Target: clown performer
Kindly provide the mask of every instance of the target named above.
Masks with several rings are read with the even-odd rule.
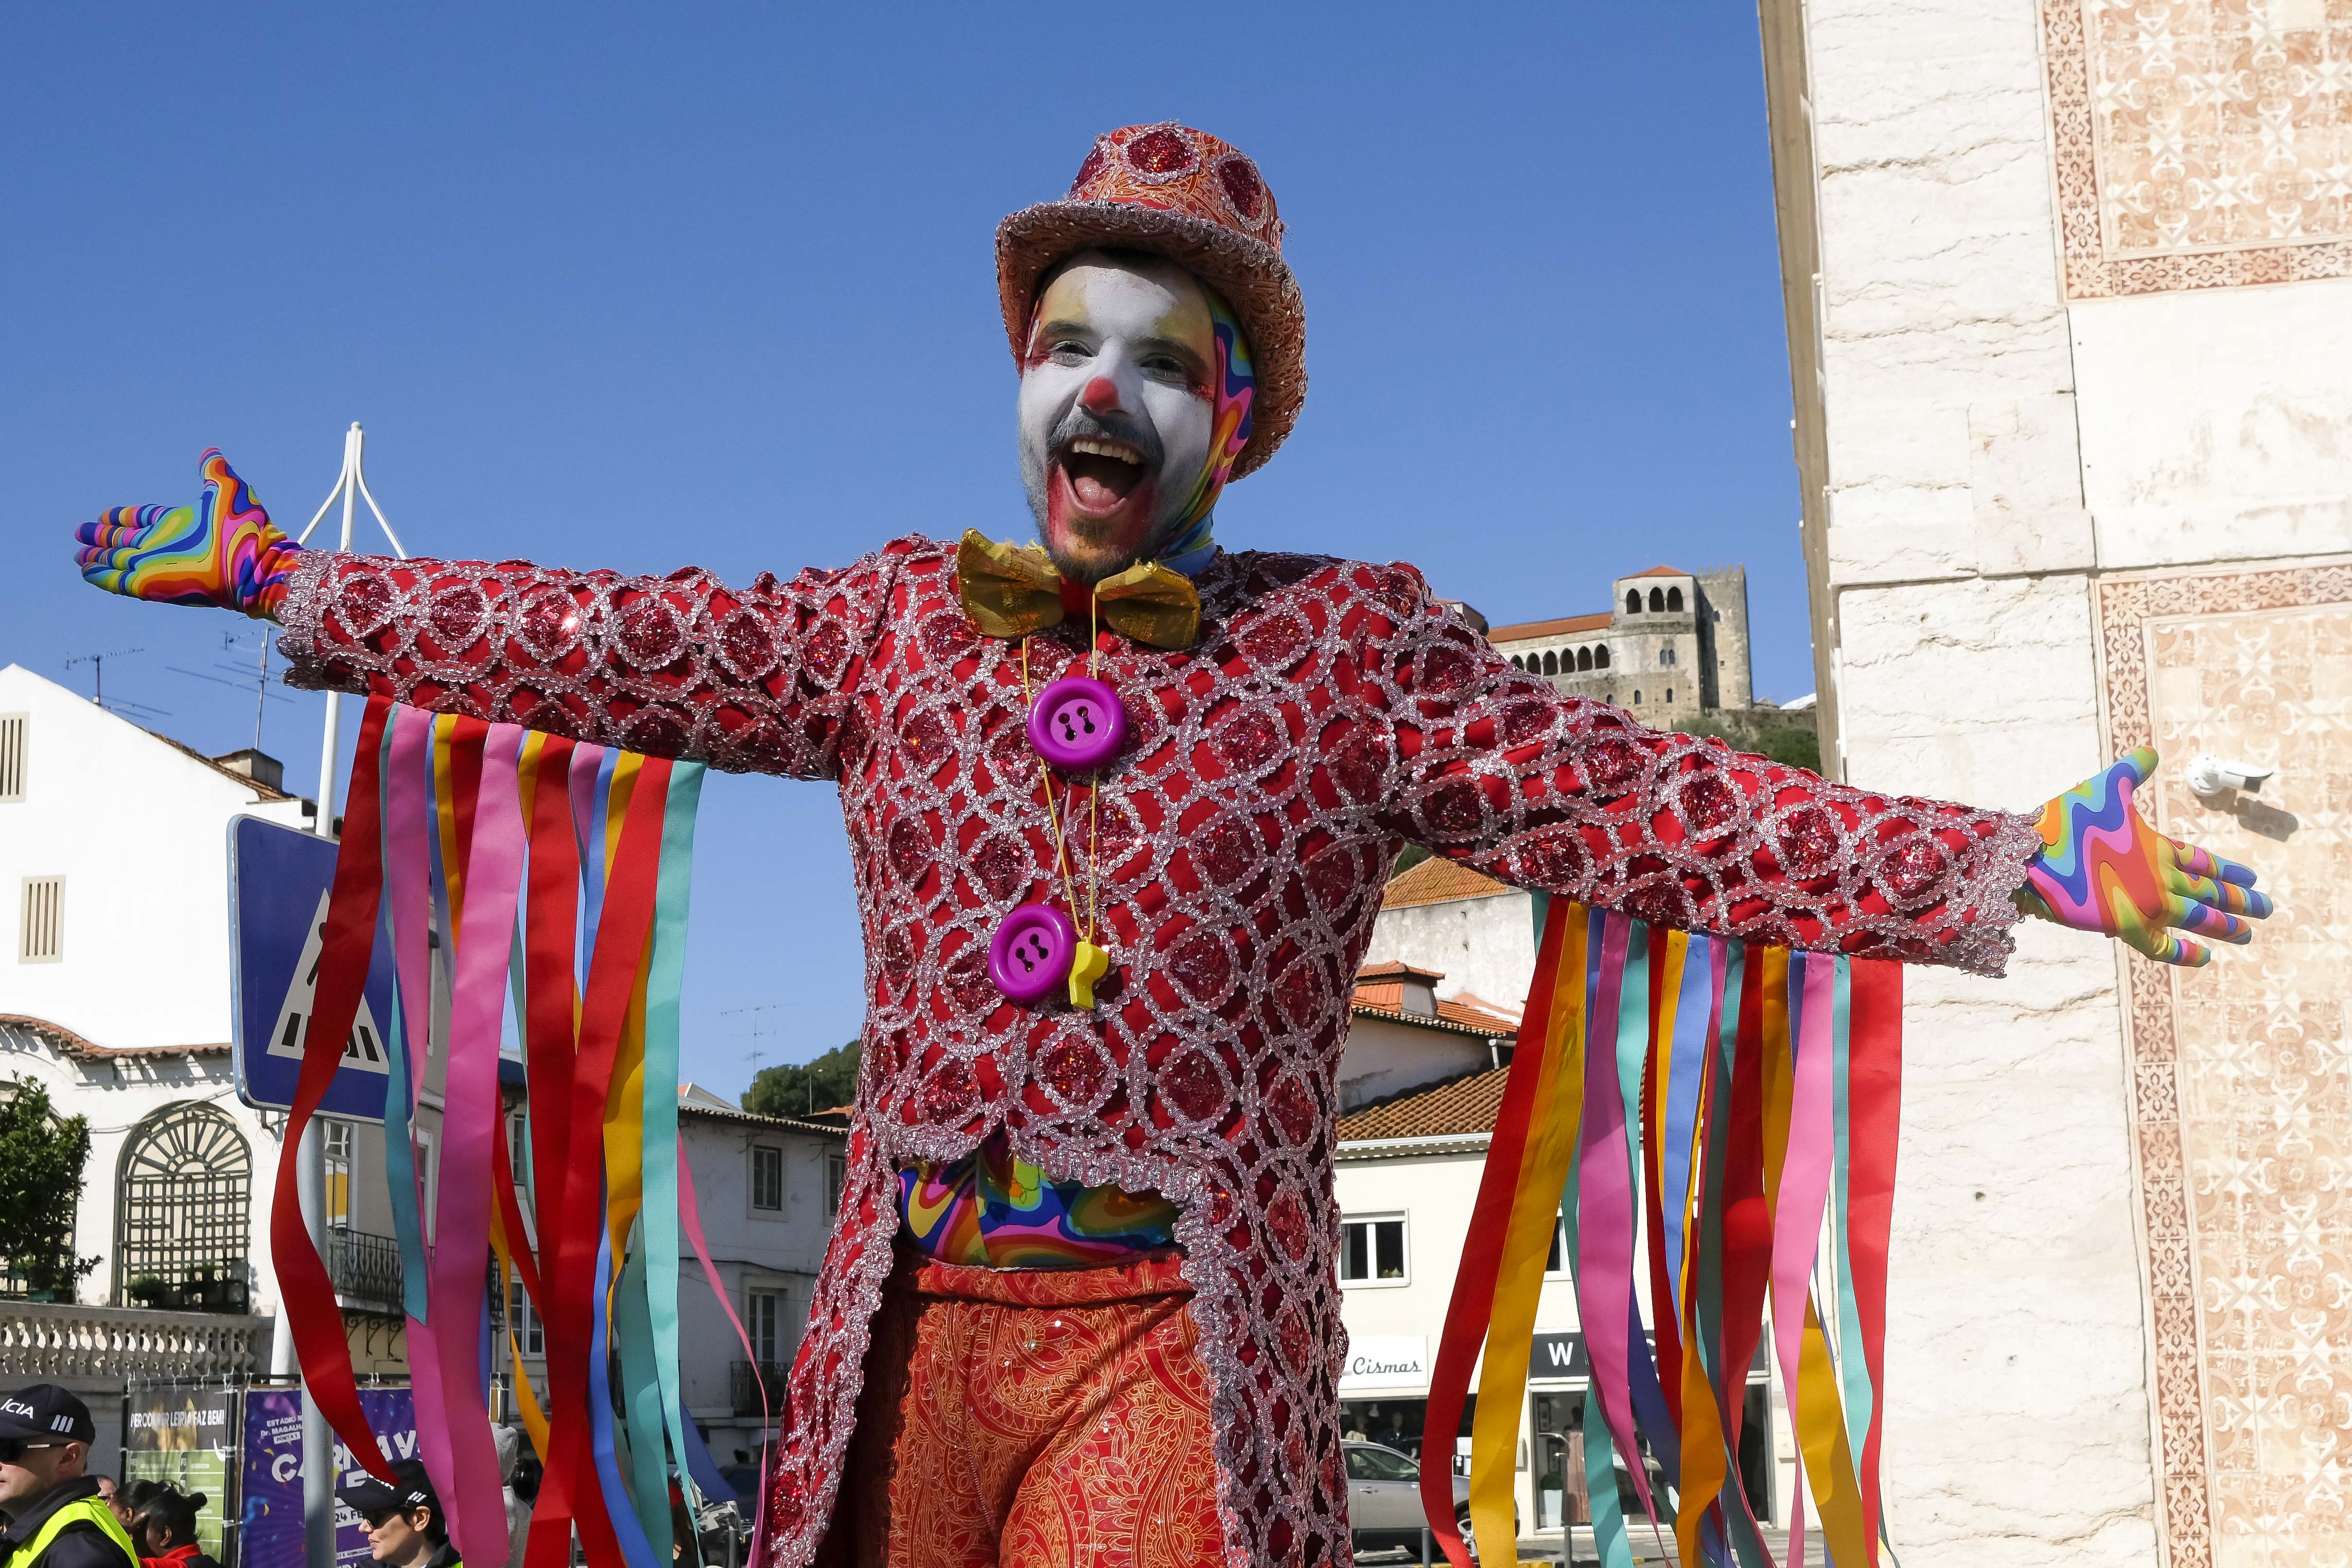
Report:
[[[142,600],[220,605],[280,623],[293,685],[353,692],[728,769],[834,781],[843,800],[866,947],[864,1056],[845,1194],[790,1383],[784,1433],[768,1480],[766,1562],[915,1568],[1339,1563],[1351,1560],[1335,1380],[1343,1354],[1331,1157],[1349,997],[1391,864],[1410,841],[1502,880],[1696,932],[2000,975],[2021,914],[2121,938],[2158,961],[2199,965],[2271,908],[2249,871],[2154,833],[2131,806],[2156,758],[2140,751],[2029,815],[1877,794],[1634,720],[1510,667],[1405,565],[1224,549],[1211,534],[1221,488],[1274,455],[1304,402],[1304,313],[1274,196],[1249,157],[1199,130],[1162,122],[1100,136],[1065,198],[1014,212],[996,235],[1003,317],[1017,367],[1018,456],[1042,546],[901,537],[847,567],[729,587],[691,567],[657,579],[485,561],[396,560],[298,549],[215,452],[196,506],[110,510],[79,532],[88,581]]]

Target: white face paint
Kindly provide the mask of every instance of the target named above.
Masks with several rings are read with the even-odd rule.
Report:
[[[1088,251],[1063,265],[1039,299],[1018,393],[1017,431],[1023,478],[1046,548],[1063,574],[1076,581],[1097,581],[1148,556],[1186,502],[1208,461],[1213,429],[1215,346],[1208,299],[1199,282],[1177,266],[1156,258],[1122,260]]]

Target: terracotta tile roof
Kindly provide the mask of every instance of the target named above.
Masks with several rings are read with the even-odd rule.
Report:
[[[1395,909],[1464,899],[1493,896],[1514,892],[1511,887],[1466,866],[1434,854],[1388,882],[1384,894],[1382,908]]]
[[[1392,980],[1410,976],[1433,983],[1444,979],[1444,972],[1423,969],[1396,959],[1365,966],[1359,970],[1357,983],[1360,989],[1368,981]]]
[[[0,1028],[13,1027],[29,1030],[47,1037],[60,1054],[89,1060],[115,1060],[226,1053],[232,1050],[228,1042],[167,1044],[136,1047],[110,1047],[99,1045],[61,1026],[33,1016],[0,1013]]]
[[[1475,1071],[1434,1085],[1421,1086],[1373,1103],[1339,1118],[1337,1139],[1341,1143],[1370,1140],[1485,1136],[1492,1133],[1508,1076],[1508,1067]]]
[[[1459,998],[1439,998],[1436,1004],[1440,1019],[1477,1030],[1484,1034],[1516,1035],[1519,1021],[1498,1011]]]
[[[1487,633],[1489,643],[1503,643],[1603,629],[1610,625],[1612,618],[1609,612],[1599,612],[1523,623],[1513,623],[1493,628]]]
[[[1659,565],[1628,576],[1634,578],[1666,577],[1688,577],[1694,575],[1686,571],[1665,565]]]

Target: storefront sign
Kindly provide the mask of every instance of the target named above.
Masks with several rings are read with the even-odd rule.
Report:
[[[1351,1337],[1348,1357],[1340,1380],[1340,1391],[1347,1394],[1378,1388],[1426,1388],[1429,1378],[1426,1335]]]
[[[1562,1380],[1589,1381],[1591,1370],[1582,1333],[1538,1333],[1533,1336],[1528,1377],[1534,1381]],[[1750,1364],[1750,1380],[1766,1375],[1769,1367],[1768,1344],[1760,1341]],[[1645,1333],[1644,1339],[1654,1344],[1654,1334]]]
[[[273,1388],[245,1391],[243,1495],[238,1562],[242,1568],[280,1568],[303,1562],[301,1396],[298,1389]],[[418,1457],[411,1391],[401,1387],[360,1390],[361,1406],[384,1456],[396,1461]],[[349,1472],[361,1469],[339,1440],[333,1452],[337,1477],[335,1568],[355,1568],[371,1561],[371,1551],[358,1514],[339,1499]]]
[[[122,1481],[151,1480],[167,1483],[185,1494],[202,1493],[207,1500],[198,1515],[197,1539],[205,1554],[222,1558],[226,1521],[234,1514],[231,1496],[232,1461],[236,1446],[235,1394],[218,1386],[211,1388],[145,1388],[129,1395]]]

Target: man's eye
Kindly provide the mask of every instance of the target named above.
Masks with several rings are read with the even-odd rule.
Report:
[[[1065,362],[1073,362],[1089,356],[1090,350],[1083,342],[1066,340],[1055,342],[1048,351],[1050,356]]]

